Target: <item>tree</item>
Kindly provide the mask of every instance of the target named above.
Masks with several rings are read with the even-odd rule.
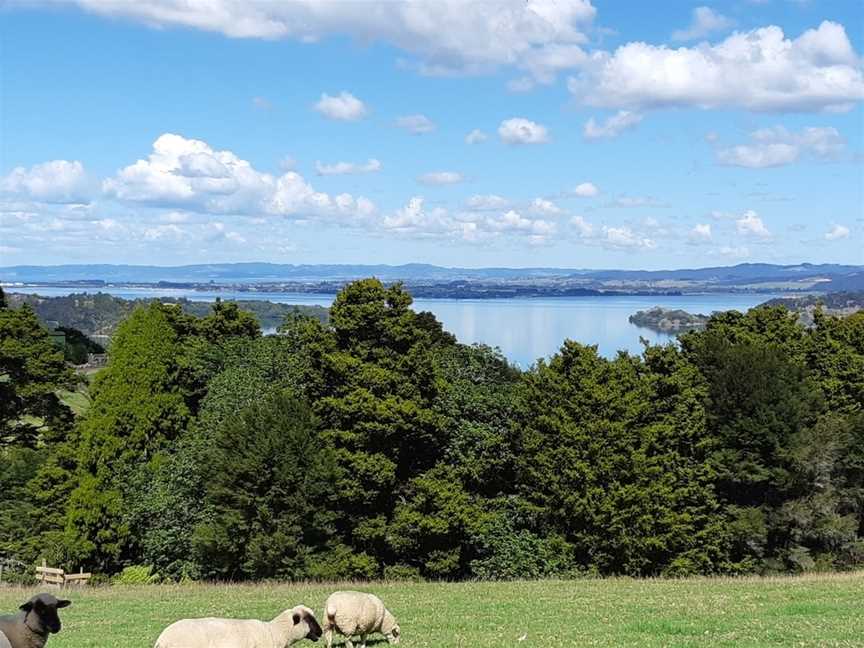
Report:
[[[157,302],[140,308],[119,326],[113,339],[109,366],[98,374],[92,388],[92,405],[81,425],[78,451],[79,473],[77,486],[71,496],[67,516],[67,542],[72,556],[77,560],[107,571],[118,565],[129,548],[128,530],[122,522],[127,478],[137,464],[153,460],[164,453],[186,428],[190,414],[181,391],[176,384],[177,368],[175,360],[180,352],[178,336],[171,324],[168,310]]]
[[[18,309],[0,308],[0,447],[7,445],[34,446],[42,435],[52,430],[65,430],[71,420],[71,412],[60,400],[56,393],[59,388],[71,386],[75,381],[74,375],[64,362],[63,353],[55,347],[33,311],[26,305]]]
[[[338,494],[339,528],[346,542],[359,553],[366,551],[384,565],[392,560],[392,551],[387,540],[387,528],[401,491],[407,483],[436,464],[446,444],[446,427],[434,404],[441,382],[435,359],[436,353],[455,342],[432,317],[419,315],[410,308],[413,299],[400,285],[386,287],[374,278],[350,283],[337,296],[329,313],[335,350],[323,355],[322,397],[312,400],[324,427],[324,437],[336,452],[338,470],[334,491]]]
[[[246,408],[220,426],[209,454],[210,478],[207,484],[206,500],[213,513],[212,521],[201,524],[195,531],[194,543],[210,571],[207,575],[230,579],[275,577],[298,579],[308,576],[316,553],[328,544],[331,537],[330,501],[334,468],[333,456],[320,442],[317,431],[318,424],[307,407],[285,391]]]
[[[722,556],[712,532],[718,528],[717,507],[699,451],[703,431],[699,424],[698,397],[689,384],[687,368],[675,356],[675,350],[655,351],[649,357],[647,368],[636,358],[623,354],[611,361],[598,357],[596,348],[566,341],[560,352],[526,375],[516,424],[522,429],[519,475],[520,489],[529,506],[526,511],[540,536],[562,535],[573,547],[575,563],[583,569],[634,575],[715,571]]]

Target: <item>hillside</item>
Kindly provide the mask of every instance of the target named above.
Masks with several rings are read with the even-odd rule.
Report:
[[[186,313],[200,317],[205,315],[211,310],[211,303],[194,301],[184,298],[171,298],[127,300],[104,293],[78,293],[57,297],[46,297],[11,292],[6,294],[11,307],[17,308],[26,303],[33,307],[41,321],[57,321],[62,326],[77,329],[90,336],[110,336],[118,324],[128,316],[137,306],[153,301],[179,304]],[[236,302],[240,308],[254,314],[264,331],[280,326],[288,314],[297,313],[308,315],[323,321],[327,320],[327,309],[318,306],[290,305],[258,300],[241,300]]]

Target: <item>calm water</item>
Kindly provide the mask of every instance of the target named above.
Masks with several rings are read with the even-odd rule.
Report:
[[[642,348],[640,336],[654,343],[668,342],[672,337],[634,326],[628,322],[628,317],[635,312],[657,306],[682,309],[692,313],[705,313],[734,309],[743,311],[770,299],[771,295],[712,294],[674,297],[647,296],[542,298],[471,300],[441,299],[417,299],[414,308],[433,312],[449,331],[465,344],[477,342],[499,347],[511,361],[527,367],[540,357],[545,357],[557,351],[564,339],[568,338],[587,344],[596,344],[603,355],[611,358],[619,349],[639,353]],[[184,297],[198,301],[213,301],[217,296],[223,299],[260,299],[280,303],[330,306],[332,295],[308,294],[209,292],[181,290],[106,288],[101,291],[125,298],[160,297]],[[8,292],[30,292],[48,296],[64,295],[74,291],[67,288],[21,288],[9,287]]]

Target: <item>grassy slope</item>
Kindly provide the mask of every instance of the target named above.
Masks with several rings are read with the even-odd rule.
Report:
[[[382,584],[363,588],[380,594],[401,623],[405,647],[463,647],[538,646],[741,647],[770,646],[864,646],[860,604],[864,573],[841,575],[770,579],[654,581],[618,580],[443,584]],[[49,643],[50,648],[143,648],[152,646],[161,629],[178,618],[210,615],[270,618],[283,609],[302,602],[319,611],[332,586],[305,585],[210,586],[180,586],[94,589],[68,592],[75,605],[64,612],[65,630]],[[31,592],[0,588],[0,610],[10,610]]]

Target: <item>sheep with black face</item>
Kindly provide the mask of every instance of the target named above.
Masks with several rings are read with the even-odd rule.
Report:
[[[58,610],[70,606],[71,602],[67,600],[60,600],[50,594],[40,594],[21,605],[17,614],[5,616],[0,616],[0,648],[43,648],[48,640],[49,635],[60,632],[62,625],[59,617]]]

